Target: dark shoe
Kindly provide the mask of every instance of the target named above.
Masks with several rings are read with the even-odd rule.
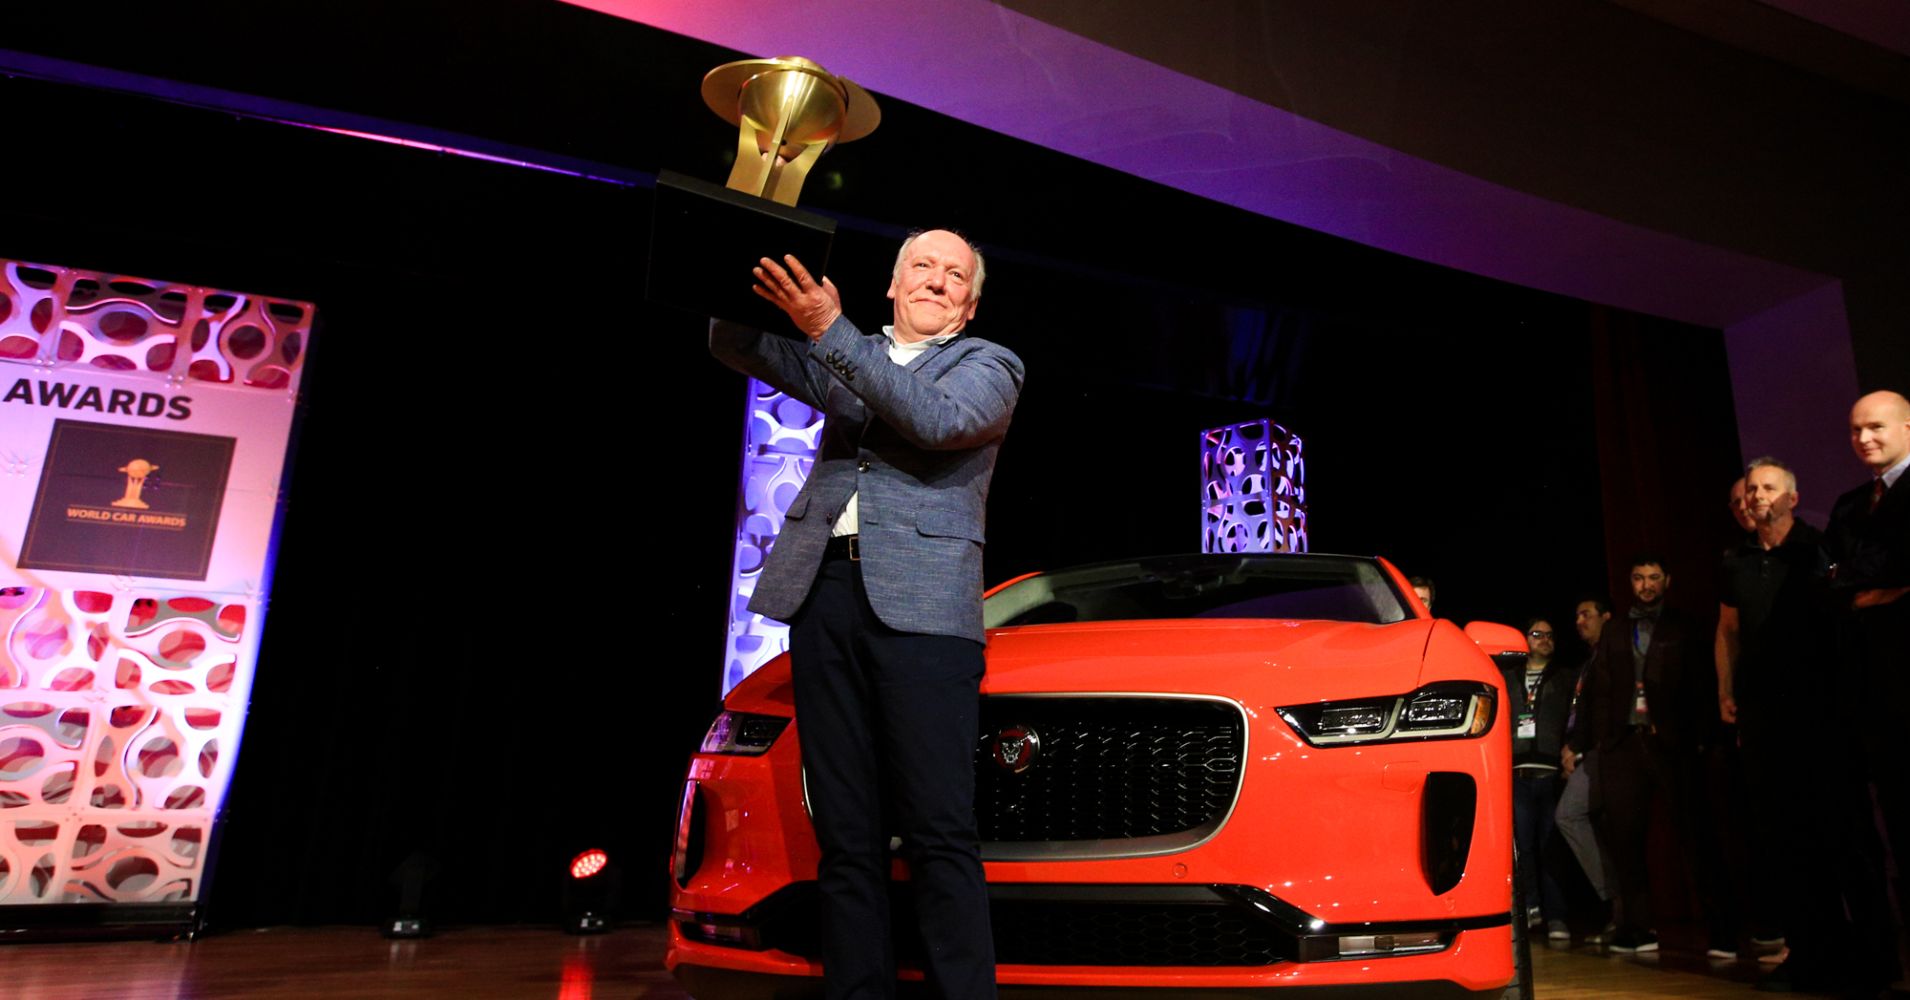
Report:
[[[1735,943],[1728,940],[1714,940],[1706,951],[1706,956],[1711,959],[1728,960],[1736,960],[1738,952]]]
[[[1626,929],[1618,932],[1609,938],[1607,946],[1611,951],[1621,953],[1655,952],[1659,949],[1658,937],[1652,933]]]
[[[1547,936],[1550,941],[1568,941],[1572,938],[1569,926],[1565,921],[1557,919],[1547,920]]]

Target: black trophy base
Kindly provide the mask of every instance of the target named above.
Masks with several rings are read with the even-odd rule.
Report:
[[[780,334],[794,334],[787,315],[754,293],[752,270],[764,256],[780,262],[784,255],[794,255],[815,276],[825,275],[836,225],[832,219],[664,170],[657,179],[646,291],[647,298],[693,312]]]

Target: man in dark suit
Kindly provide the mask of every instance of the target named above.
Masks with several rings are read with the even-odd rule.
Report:
[[[1692,803],[1679,789],[1716,732],[1715,683],[1706,640],[1685,616],[1663,604],[1672,579],[1661,556],[1642,554],[1631,560],[1630,581],[1635,601],[1622,619],[1614,619],[1602,632],[1587,669],[1579,722],[1571,738],[1575,753],[1597,751],[1599,762],[1593,794],[1600,839],[1611,861],[1617,896],[1617,927],[1608,944],[1615,952],[1656,951],[1647,846],[1654,815],[1671,816],[1684,846],[1692,844]]]
[[[832,1000],[893,997],[896,974],[889,915],[890,835],[901,837],[923,938],[924,973],[933,994],[951,1000],[986,1000],[995,996],[994,958],[973,805],[973,753],[977,737],[984,637],[981,607],[984,506],[995,460],[1022,385],[1023,364],[1004,347],[963,334],[976,309],[985,273],[981,254],[956,233],[938,230],[912,235],[898,253],[889,291],[895,322],[879,336],[865,336],[843,316],[838,293],[829,278],[816,279],[794,258],[759,261],[756,292],[786,312],[804,336],[798,341],[718,322],[711,325],[711,351],[722,361],[826,412],[816,463],[790,509],[751,599],[751,611],[790,623],[794,695],[808,796],[819,846],[825,991]]]
[[[1901,872],[1910,861],[1910,775],[1893,720],[1910,702],[1910,494],[1904,480],[1910,465],[1910,402],[1897,392],[1883,391],[1866,394],[1852,407],[1849,430],[1852,449],[1872,474],[1869,480],[1836,499],[1824,543],[1832,563],[1832,596],[1838,612],[1838,642],[1841,662],[1839,699],[1845,726],[1856,730],[1862,741],[1861,752],[1890,849]],[[1868,920],[1855,913],[1859,934],[1870,944],[1869,980],[1886,982],[1896,971],[1896,933],[1884,918]],[[1910,904],[1904,893],[1910,886],[1899,883],[1897,896],[1900,908]],[[1871,870],[1883,871],[1879,858]],[[1910,921],[1900,909],[1898,921]]]

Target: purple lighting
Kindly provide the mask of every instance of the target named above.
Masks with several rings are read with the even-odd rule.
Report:
[[[1303,439],[1268,420],[1263,419],[1201,431],[1202,514],[1201,552],[1303,552],[1308,550]]]
[[[747,607],[764,560],[773,545],[789,505],[803,485],[813,464],[824,421],[821,412],[752,378],[748,382],[747,416],[733,555],[732,587],[722,691],[726,694],[751,673],[787,648],[787,626],[748,611]]]

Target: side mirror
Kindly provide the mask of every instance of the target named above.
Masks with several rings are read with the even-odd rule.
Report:
[[[1465,625],[1463,631],[1490,657],[1509,653],[1526,654],[1529,650],[1525,635],[1518,629],[1498,623],[1475,621]]]

